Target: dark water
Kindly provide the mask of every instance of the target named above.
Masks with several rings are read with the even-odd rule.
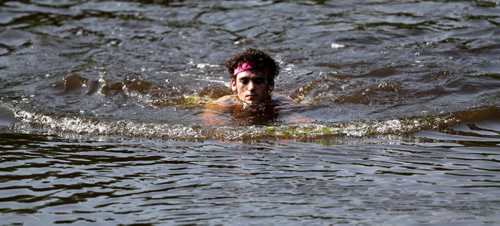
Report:
[[[7,224],[45,225],[56,224],[219,224],[440,224],[487,225],[500,223],[500,53],[500,2],[496,0],[458,1],[314,1],[283,2],[257,1],[144,1],[1,1],[0,10],[0,222]],[[280,107],[278,121],[270,125],[209,127],[200,122],[205,103],[228,93],[227,78],[221,63],[233,54],[250,47],[263,49],[279,61],[282,71],[277,80],[276,91],[293,99],[297,104]],[[312,122],[295,125],[292,118],[298,113]]]

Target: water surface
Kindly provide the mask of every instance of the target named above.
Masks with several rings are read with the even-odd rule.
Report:
[[[485,225],[499,223],[500,117],[500,38],[500,2],[496,0],[460,1],[308,1],[290,2],[256,1],[28,1],[3,1],[0,6],[0,219],[5,224],[182,224],[186,223],[217,224],[441,224]],[[280,107],[277,121],[266,125],[210,127],[202,124],[202,112],[206,103],[228,93],[228,78],[221,64],[232,55],[249,47],[265,50],[277,60],[283,70],[276,80],[276,92],[294,99],[295,104]],[[296,125],[291,119],[294,113],[312,120]]]

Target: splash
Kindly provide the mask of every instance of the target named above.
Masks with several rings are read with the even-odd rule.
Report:
[[[10,107],[10,109],[19,123],[15,126],[18,131],[31,132],[41,129],[47,133],[63,135],[68,133],[92,136],[120,136],[155,139],[184,140],[194,140],[198,141],[207,140],[241,141],[278,140],[316,141],[345,136],[359,137],[391,134],[402,135],[429,129],[438,130],[460,122],[460,118],[453,115],[430,116],[426,117],[396,119],[377,121],[367,121],[349,122],[329,124],[313,123],[281,125],[255,126],[222,126],[218,127],[201,125],[191,125],[160,123],[150,123],[127,120],[107,120],[94,117],[86,117],[81,115],[65,116],[54,113],[27,111],[23,109]]]

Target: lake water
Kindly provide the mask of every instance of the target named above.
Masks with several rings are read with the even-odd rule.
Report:
[[[275,1],[31,1],[23,1],[3,1],[0,5],[0,220],[3,224],[45,225],[62,224],[216,224],[301,225],[305,224],[464,225],[494,225],[500,222],[500,15],[500,0],[457,1]],[[206,103],[228,93],[228,78],[221,64],[234,54],[250,47],[265,50],[278,61],[282,70],[276,81],[276,92],[294,99],[295,104],[279,107],[277,121],[262,125],[228,125],[216,127],[202,124],[202,113]],[[311,121],[297,124],[291,121],[296,113]]]

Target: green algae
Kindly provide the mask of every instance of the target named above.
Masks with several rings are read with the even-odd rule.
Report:
[[[339,135],[338,128],[319,125],[301,125],[297,126],[271,126],[265,127],[263,131],[262,130],[262,135],[269,136],[285,138],[289,138],[312,137],[330,135]]]
[[[208,103],[213,100],[210,98],[205,96],[193,95],[184,95],[184,96],[172,98],[165,98],[151,101],[151,104],[158,107],[171,106],[177,106],[184,107],[196,105],[204,105]]]
[[[196,95],[188,95],[178,98],[172,100],[174,103],[182,106],[195,105],[200,105],[207,104],[210,100],[207,98]]]

